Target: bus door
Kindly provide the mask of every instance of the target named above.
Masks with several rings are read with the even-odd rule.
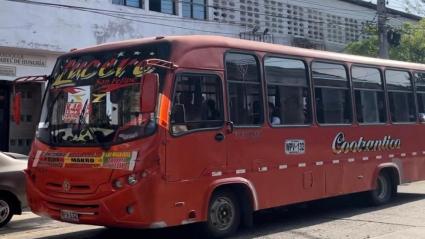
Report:
[[[196,74],[188,73],[177,75],[175,85],[171,112],[170,127],[170,131],[168,135],[166,150],[166,172],[168,181],[174,181],[192,179],[202,176],[210,176],[222,172],[226,164],[226,150],[224,128],[223,91],[222,79],[218,75],[208,74]]]
[[[264,136],[264,126],[266,121],[264,115],[264,104],[262,87],[260,73],[260,66],[258,58],[252,54],[235,52],[225,54],[225,61],[227,88],[229,124],[231,124],[232,132],[226,135],[227,153],[227,167],[228,171],[240,177],[249,177],[253,183],[258,195],[264,195],[270,192],[270,183],[273,179],[269,173],[272,168],[271,162],[267,152],[270,148],[270,144]],[[268,196],[259,198],[261,200],[269,198]],[[263,202],[260,202],[263,206]]]

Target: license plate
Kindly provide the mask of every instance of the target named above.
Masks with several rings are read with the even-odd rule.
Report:
[[[64,221],[71,222],[79,222],[79,217],[78,213],[77,213],[73,211],[65,210],[61,210],[61,215],[60,215],[62,220]]]

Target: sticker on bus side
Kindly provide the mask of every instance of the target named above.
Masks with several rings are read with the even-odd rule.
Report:
[[[292,155],[304,154],[305,152],[305,141],[301,139],[287,139],[289,140],[285,140],[285,154]]]

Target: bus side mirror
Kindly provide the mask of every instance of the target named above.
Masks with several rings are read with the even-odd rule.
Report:
[[[20,124],[21,114],[21,102],[22,96],[20,92],[13,94],[12,106],[13,114],[13,119],[16,125],[18,125]]]
[[[143,76],[142,81],[140,85],[141,89],[140,90],[141,97],[140,95],[140,112],[143,113],[150,113],[155,111],[158,96],[159,80],[159,75],[155,73],[148,73]]]

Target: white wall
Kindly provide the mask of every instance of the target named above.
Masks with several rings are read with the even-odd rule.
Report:
[[[19,48],[39,49],[57,52],[66,52],[73,48],[79,48],[112,41],[152,36],[165,35],[208,34],[217,34],[231,36],[237,36],[239,28],[234,26],[204,21],[195,21],[188,19],[183,20],[181,17],[148,11],[141,9],[111,4],[111,0],[92,0],[88,1],[78,0],[65,0],[51,1],[45,0],[39,2],[46,2],[69,5],[135,14],[131,16],[123,16],[121,17],[134,19],[129,20],[83,11],[23,3],[0,1],[0,46]]]
[[[58,55],[54,52],[35,50],[26,49],[12,48],[0,47],[0,80],[12,81],[17,77],[21,76],[36,75],[44,75],[49,74],[52,70],[56,61]],[[14,75],[8,75],[1,71],[5,69],[9,69],[16,74]],[[33,64],[26,61],[31,60],[41,62],[41,64]]]
[[[262,30],[266,29],[265,8],[267,4],[263,1],[251,1],[252,3],[239,4],[237,0],[209,0],[207,5],[212,6],[216,4],[225,8],[236,9],[232,12],[225,10],[215,10],[211,7],[208,8],[209,17],[210,21],[200,21],[187,19],[177,16],[159,13],[136,8],[112,4],[112,0],[36,0],[40,2],[67,5],[101,10],[101,14],[91,12],[86,8],[85,11],[23,3],[4,1],[0,1],[0,46],[6,47],[45,50],[53,52],[65,52],[73,48],[79,48],[112,41],[152,36],[165,35],[212,34],[238,37],[238,33],[249,30],[240,19],[241,7],[257,6]],[[278,0],[276,2],[282,3],[285,9],[282,13],[284,18],[282,26],[285,30],[281,33],[273,33],[277,43],[288,44],[293,37],[288,33],[288,21],[286,9],[287,4],[294,6],[300,6],[304,8],[304,14],[303,19],[317,21],[309,18],[308,9],[321,12],[324,19],[323,31],[328,50],[343,47],[347,42],[334,42],[326,38],[327,30],[333,25],[328,23],[326,18],[327,14],[339,16],[345,25],[344,18],[358,19],[360,21],[370,21],[374,19],[376,11],[370,9],[338,0],[302,0],[298,1]],[[214,11],[218,11],[220,21],[233,22],[233,24],[214,22]],[[393,25],[398,25],[409,19],[400,18],[390,21]],[[123,13],[118,17],[106,16],[102,14],[118,14],[106,11],[114,11]],[[309,25],[304,21],[304,29]],[[346,27],[339,25],[342,31]],[[222,17],[223,11],[227,17]],[[229,20],[230,15],[235,18]]]

